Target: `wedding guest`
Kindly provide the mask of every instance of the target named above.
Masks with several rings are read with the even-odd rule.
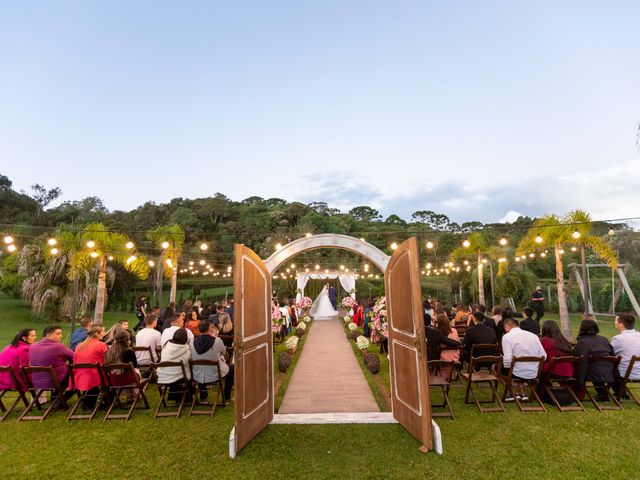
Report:
[[[191,331],[194,336],[196,336],[200,334],[198,327],[199,325],[199,321],[197,313],[194,309],[186,312],[186,316],[187,320],[184,327]]]
[[[79,343],[74,351],[73,364],[86,363],[93,363],[104,364],[104,356],[108,349],[107,345],[101,341],[105,333],[103,325],[95,325],[89,331],[86,339]],[[80,369],[74,371],[74,381],[76,389],[88,392],[83,401],[83,408],[88,409],[94,409],[101,382],[101,378],[99,373],[92,369]]]
[[[531,307],[525,307],[523,310],[523,314],[524,318],[520,323],[520,328],[524,330],[528,331],[536,335],[540,335],[540,325],[537,321],[532,318],[534,312]]]
[[[184,313],[176,314],[171,318],[169,327],[163,330],[161,337],[161,344],[163,349],[167,344],[173,337],[175,333],[178,329],[184,328],[184,322],[186,314]],[[185,330],[187,333],[189,346],[193,344],[194,334],[189,330]],[[163,361],[164,359],[164,352],[163,354]]]
[[[436,316],[437,327],[445,338],[457,341],[459,347],[459,338],[457,330],[451,328],[451,322],[447,316],[441,314]],[[454,363],[458,363],[460,359],[460,349],[450,350],[444,350],[440,349],[440,360],[449,361],[453,361]],[[451,375],[452,370],[450,367],[440,369],[440,376],[446,379],[449,379]]]
[[[109,329],[105,334],[102,341],[104,341],[107,345],[111,345],[115,340],[116,335],[120,332],[125,332],[128,334],[130,343],[134,344],[135,338],[133,334],[129,329],[129,325],[128,320],[120,320]]]
[[[145,317],[145,328],[139,331],[136,336],[136,345],[142,347],[149,347],[151,350],[151,354],[147,351],[136,351],[135,353],[138,365],[143,366],[147,366],[160,360],[161,342],[161,333],[156,330],[157,322],[157,316],[153,314],[150,314]]]
[[[465,349],[464,353],[466,361],[470,361],[471,355],[471,351],[474,345],[481,344],[495,344],[497,340],[495,330],[485,325],[486,317],[479,311],[473,312],[474,324],[470,327],[467,330],[464,337],[464,343]],[[493,355],[495,354],[495,350],[475,350],[475,356]]]
[[[492,310],[492,315],[491,320],[487,319],[485,319],[484,324],[489,327],[494,329],[494,331],[497,331],[497,326],[502,319],[502,315],[503,311],[502,307],[498,306],[495,306]]]
[[[232,299],[228,301],[228,305],[229,305],[226,313],[228,313],[233,323],[234,319],[234,300]]]
[[[59,383],[62,389],[66,390],[68,386],[68,371],[67,362],[73,362],[73,351],[62,344],[62,328],[56,325],[49,325],[43,329],[43,338],[39,341],[31,345],[29,352],[29,366],[35,366],[52,367],[57,377]],[[51,388],[54,386],[49,375],[45,373],[33,373],[31,379],[35,388]],[[65,392],[65,398],[69,398],[74,392]]]
[[[226,363],[224,355],[226,351],[226,347],[218,336],[218,329],[207,321],[203,321],[199,328],[200,328],[201,335],[194,340],[194,344],[191,356],[192,360],[210,360],[219,362],[220,371],[224,380],[224,397],[227,402],[230,398],[234,379],[234,366]],[[193,366],[193,380],[199,384],[210,383],[218,380],[218,372],[217,368],[210,366]],[[201,400],[204,401],[207,397],[207,389],[201,388]]]
[[[619,366],[619,377],[624,377],[628,369],[632,356],[640,356],[640,333],[635,328],[635,317],[627,313],[619,313],[614,320],[614,326],[620,333],[612,338],[611,343],[614,354],[620,356],[621,360]],[[640,380],[640,362],[636,362],[630,375],[630,379],[635,380]],[[617,382],[617,393],[621,388],[620,382]]]
[[[295,300],[296,299],[292,299],[289,303],[289,310],[291,321],[292,321],[292,325],[294,329],[297,327],[298,323],[298,313]],[[231,321],[233,321],[230,314],[229,314]]]
[[[136,356],[131,346],[129,333],[125,330],[121,330],[116,334],[113,342],[105,354],[104,361],[104,365],[123,364],[130,364],[135,368],[134,372],[127,370],[122,370],[121,374],[114,373],[110,374],[110,381],[114,386],[131,384],[137,382],[140,378]],[[132,401],[137,393],[133,389],[126,389],[125,393],[128,399]]]
[[[429,321],[427,324],[427,316],[425,313],[425,337],[427,344],[427,359],[432,360],[439,359],[439,348],[441,344],[449,346],[461,346],[460,342],[449,338],[443,334],[440,330],[432,326],[429,317]],[[439,314],[447,318],[445,314]]]
[[[179,401],[181,394],[186,388],[189,393],[188,400],[190,402],[190,384],[191,374],[189,366],[189,361],[191,357],[191,352],[188,343],[189,340],[188,333],[192,333],[184,328],[179,328],[174,331],[172,338],[167,341],[162,350],[162,361],[173,362],[182,362],[187,379],[184,378],[182,369],[179,367],[161,367],[157,369],[158,383],[170,385],[168,397],[169,401]]]
[[[542,334],[541,343],[547,355],[547,358],[543,366],[543,373],[557,377],[573,377],[574,373],[573,363],[561,363],[554,366],[553,369],[550,369],[551,362],[554,358],[564,356],[570,356],[572,351],[572,344],[565,338],[556,322],[552,320],[547,320],[542,325]]]
[[[592,381],[598,395],[598,401],[606,401],[608,398],[605,385],[613,385],[614,381],[614,371],[612,364],[603,362],[588,362],[589,356],[608,356],[614,354],[609,341],[604,336],[598,335],[600,329],[594,320],[583,320],[581,323],[576,345],[574,349],[574,353],[582,357],[576,376],[578,386],[584,389],[585,381]],[[581,397],[584,397],[584,392],[582,392]]]
[[[144,327],[144,319],[147,314],[147,308],[146,299],[145,295],[140,295],[136,303],[135,310],[138,321],[137,325],[134,328],[134,333]]]
[[[211,323],[216,323],[219,327],[219,315],[223,313],[224,313],[224,308],[222,304],[216,304],[215,313],[207,318]],[[276,301],[276,305],[280,305],[277,303]],[[275,308],[279,308],[278,306]]]
[[[542,294],[542,290],[541,286],[537,286],[534,292],[532,293],[530,306],[534,312],[535,310],[536,316],[535,321],[539,322],[544,315],[544,295]]]
[[[175,302],[169,302],[167,306],[161,311],[160,316],[158,321],[161,326],[161,332],[166,328],[170,327],[171,318],[176,314],[175,308],[176,308]]]
[[[75,351],[77,345],[83,341],[87,338],[88,331],[91,330],[92,322],[92,318],[88,315],[84,315],[80,320],[80,327],[75,329],[71,335],[70,340],[70,349]]]
[[[222,313],[219,317],[220,324],[219,329],[219,333],[226,335],[233,335],[234,326],[229,315],[226,313]]]
[[[22,366],[29,366],[29,351],[31,346],[37,338],[36,331],[32,329],[27,328],[19,331],[10,344],[0,352],[0,365],[5,366],[12,366],[18,383],[18,388],[23,392],[27,390],[27,384],[21,370]],[[0,389],[7,389],[15,387],[9,373],[0,373]]]

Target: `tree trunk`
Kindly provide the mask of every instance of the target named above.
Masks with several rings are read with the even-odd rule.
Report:
[[[103,318],[104,308],[106,300],[106,281],[107,263],[107,259],[106,255],[103,255],[100,260],[100,269],[98,279],[97,296],[96,301],[94,318],[93,323],[96,325],[103,325]]]
[[[555,245],[556,280],[557,284],[557,293],[559,313],[562,333],[569,340],[573,339],[573,335],[571,331],[568,308],[565,289],[564,286],[564,276],[562,258],[560,253],[561,245]]]
[[[174,302],[176,301],[177,279],[177,267],[173,265],[172,272],[171,281],[170,302]]]
[[[478,251],[478,287],[479,303],[486,306],[485,299],[483,279],[483,272],[482,255]]]

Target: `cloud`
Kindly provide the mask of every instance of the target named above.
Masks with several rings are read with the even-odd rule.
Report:
[[[495,183],[461,183],[459,178],[448,180],[443,178],[422,183],[416,182],[397,193],[386,187],[384,175],[369,176],[353,172],[325,172],[315,175],[308,175],[303,178],[304,191],[296,196],[302,201],[325,201],[331,206],[346,211],[358,205],[368,205],[380,210],[384,217],[394,213],[408,220],[416,210],[430,210],[445,214],[458,223],[475,220],[486,222],[514,221],[520,214],[533,217],[548,213],[563,214],[578,208],[585,210],[595,219],[614,219],[640,216],[640,159],[589,172],[585,171],[563,176],[553,176],[546,172],[536,177],[519,178],[505,177],[497,173]],[[640,226],[640,222],[629,222],[633,225]]]

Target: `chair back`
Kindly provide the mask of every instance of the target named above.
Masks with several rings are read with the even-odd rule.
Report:
[[[76,385],[75,374],[83,370],[93,371],[96,372],[100,380],[100,384],[99,386],[104,388],[108,386],[108,382],[107,377],[102,367],[99,363],[79,363],[75,364],[69,364],[69,376],[71,384],[73,390],[79,390]]]
[[[482,368],[487,368],[490,372],[493,366],[500,364],[502,360],[502,356],[491,355],[486,356],[472,357],[471,356],[468,373],[470,377],[478,370]]]
[[[640,363],[640,355],[633,355],[630,359],[630,361],[627,369],[623,378],[624,382],[629,382],[631,381],[636,382],[640,381],[640,380],[631,380],[631,375],[634,369],[636,363]]]
[[[470,357],[491,356],[498,356],[498,343],[479,343],[477,344],[473,344],[471,347]]]
[[[61,393],[62,389],[58,377],[52,366],[32,366],[26,367],[22,367],[23,374],[27,381],[30,390],[33,391],[40,389],[47,390],[55,390]],[[41,374],[45,377],[49,377],[52,387],[43,388],[35,383],[34,382],[32,376],[35,374]]]
[[[119,363],[117,364],[104,365],[103,367],[108,383],[109,387],[119,386],[120,387],[135,387],[139,386],[139,381],[138,376],[132,364],[130,363]]]
[[[617,356],[610,355],[606,356],[590,355],[588,358],[588,364],[601,363],[609,363],[614,371],[618,366],[621,360],[621,357]]]
[[[428,372],[430,376],[439,376],[442,370],[448,371],[447,381],[450,381],[454,366],[455,366],[455,362],[451,360],[429,360],[428,363]]]
[[[579,364],[582,360],[582,357],[576,356],[568,355],[566,356],[560,356],[552,358],[549,363],[548,374],[558,365],[563,364],[573,364],[573,371],[576,372]],[[569,376],[568,378],[563,378],[563,380],[570,380]]]
[[[20,390],[21,385],[18,379],[20,372],[16,372],[10,364],[6,366],[0,366],[0,375],[3,374],[7,375],[12,385],[11,387],[5,388],[0,389],[1,390]]]
[[[182,375],[182,379],[188,380],[186,371],[185,366],[183,362],[177,361],[163,361],[156,363],[154,363],[152,367],[156,371],[156,375],[158,374],[157,370],[161,368],[180,368]],[[157,381],[157,384],[162,385],[161,381]]]
[[[194,379],[194,373],[193,366],[203,366],[216,367],[218,375],[218,380],[223,379],[222,373],[220,368],[220,364],[218,361],[203,359],[198,360],[189,360],[189,366],[191,373],[191,378]],[[179,363],[177,362],[171,362],[174,363]]]
[[[133,347],[133,349],[134,353],[139,352],[149,353],[149,363],[145,363],[143,364],[138,360],[139,367],[140,366],[148,367],[151,366],[155,361],[155,357],[150,346],[135,346],[137,347]],[[136,357],[138,358],[137,354]]]
[[[532,356],[514,356],[512,360],[511,366],[509,372],[509,376],[511,377],[515,366],[518,364],[531,363],[538,363],[536,376],[531,380],[538,380],[540,377],[544,363],[545,357],[541,356],[540,357]]]

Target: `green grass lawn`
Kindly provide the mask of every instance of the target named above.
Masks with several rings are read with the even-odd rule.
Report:
[[[89,478],[102,479],[125,478],[281,478],[285,479],[304,478],[336,479],[349,478],[414,479],[431,478],[480,479],[513,478],[517,479],[614,478],[626,479],[637,478],[640,467],[640,407],[626,404],[624,411],[599,413],[590,405],[586,413],[519,413],[514,405],[508,405],[506,414],[479,414],[475,408],[462,402],[463,388],[453,386],[452,395],[456,420],[438,420],[443,433],[445,455],[421,454],[418,443],[398,425],[270,425],[233,460],[228,458],[228,435],[233,423],[233,406],[218,409],[213,419],[198,417],[154,420],[151,411],[136,411],[131,421],[102,421],[66,423],[64,412],[56,412],[43,423],[16,422],[15,417],[0,424],[0,478]],[[0,338],[4,346],[17,329],[28,323],[28,310],[16,301],[0,297]],[[149,397],[152,407],[157,406],[157,392],[150,388]],[[121,315],[107,316],[107,322],[119,319]]]

